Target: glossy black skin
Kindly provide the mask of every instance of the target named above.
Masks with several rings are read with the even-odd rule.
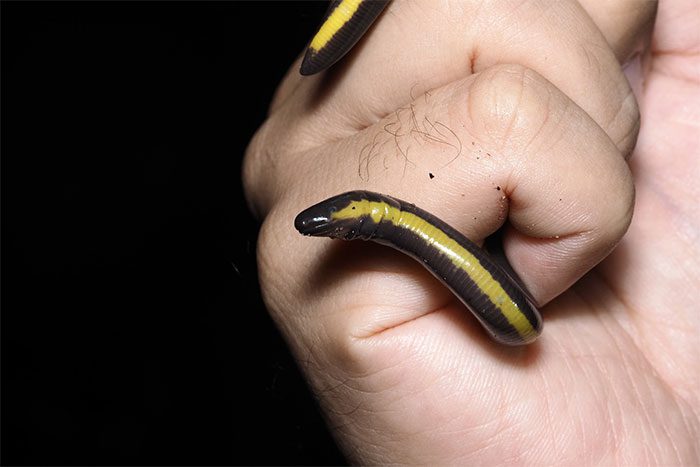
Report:
[[[347,240],[361,239],[379,241],[386,235],[392,233],[394,229],[387,229],[385,223],[374,223],[370,217],[362,217],[355,219],[331,220],[332,213],[341,210],[354,201],[368,201],[385,202],[393,207],[401,209],[405,203],[385,195],[366,191],[357,190],[335,196],[302,211],[295,219],[295,228],[303,235],[333,238]]]
[[[479,247],[443,221],[412,204],[381,194],[364,191],[353,191],[330,198],[303,211],[295,218],[295,228],[304,235],[319,236],[349,240],[359,239],[372,241],[393,247],[417,260],[442,282],[470,309],[495,340],[506,345],[521,345],[531,342],[543,330],[541,317],[529,296],[514,279]],[[346,207],[350,202],[359,200],[380,201],[404,211],[417,215],[442,231],[471,253],[501,286],[524,314],[534,330],[534,334],[525,341],[501,312],[461,268],[456,267],[452,261],[429,243],[407,229],[397,227],[388,221],[376,223],[368,216],[350,219],[332,220],[331,214]]]
[[[300,71],[301,75],[313,75],[329,67],[342,58],[356,43],[378,17],[390,0],[366,0],[360,5],[350,21],[343,26],[330,41],[327,45],[317,52],[308,48],[301,65]],[[341,2],[341,0],[333,0],[330,5],[323,22]]]

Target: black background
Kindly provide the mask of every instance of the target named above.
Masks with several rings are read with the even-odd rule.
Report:
[[[2,464],[335,464],[345,462],[325,427],[315,402],[260,300],[254,259],[257,223],[247,212],[240,181],[240,165],[247,142],[264,118],[274,87],[315,30],[326,8],[325,2],[141,3],[2,3]]]

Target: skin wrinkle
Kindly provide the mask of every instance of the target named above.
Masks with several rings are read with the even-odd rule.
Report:
[[[527,424],[529,423],[529,416],[531,416],[531,407],[528,403],[531,399],[531,395],[532,387],[528,387],[523,389],[519,395],[519,399],[514,402],[525,406],[521,417],[511,425],[511,429],[516,431],[517,438],[519,438],[517,445],[526,448],[518,453],[518,456],[522,458],[527,458],[527,454],[532,451],[536,451],[540,446],[540,439],[539,433],[541,429],[537,433],[538,437],[533,435],[532,430],[527,428]],[[535,408],[539,408],[538,404]]]
[[[635,310],[635,308],[630,305],[627,300],[626,295],[623,290],[616,290],[615,286],[606,279],[608,278],[604,275],[597,275],[602,283],[612,292],[607,295],[616,297],[621,300],[622,306],[625,310]],[[682,400],[686,402],[683,397],[674,390],[665,380],[657,379],[658,382],[661,383],[674,398]],[[631,340],[639,348],[641,353],[646,356],[646,351],[644,346],[639,347],[638,339],[626,332],[625,330],[627,338]],[[643,331],[638,326],[635,319],[630,320],[637,330],[637,335]],[[649,365],[656,370],[655,366],[651,360],[647,359]],[[636,316],[640,318],[644,318],[645,314],[637,314]],[[658,370],[654,372],[658,375]],[[585,300],[582,296],[581,300]],[[620,328],[624,330],[626,328]]]
[[[636,138],[640,128],[640,115],[633,90],[630,87],[625,97],[621,102],[617,110],[610,120],[606,124],[606,128],[614,127],[620,117],[621,113],[624,119],[631,112],[630,118],[634,123],[631,125],[627,125],[628,131],[621,135],[618,140],[613,142],[620,151],[626,160],[631,156],[635,146]],[[632,111],[626,110],[626,106],[632,101]],[[629,139],[631,143],[625,142]]]
[[[605,50],[607,47],[597,41],[589,40],[579,45],[579,49],[581,50],[581,54],[585,59],[589,66],[589,70],[593,70],[594,78],[589,81],[600,82],[601,78],[604,74],[602,70],[602,65],[596,54],[591,53],[590,49]],[[608,119],[605,124],[600,125],[608,134],[610,129],[615,127],[611,123],[615,121],[617,114]],[[633,127],[624,134],[626,135],[634,131],[634,125],[631,126]],[[627,86],[626,94],[632,93],[631,89]],[[622,151],[626,153],[631,153],[631,147],[628,151]],[[624,140],[624,136],[617,139],[620,141]],[[620,144],[616,142],[616,147],[621,148]]]
[[[504,42],[509,45],[518,43],[529,38],[526,29],[529,26],[539,31],[538,23],[547,13],[546,9],[541,8],[541,3],[539,1],[527,0],[522,0],[515,6],[511,5],[510,9],[502,22],[502,23],[514,26],[508,29],[509,35],[503,35]],[[530,5],[540,5],[538,9],[539,14],[534,19],[530,17],[529,11],[524,14],[528,21],[524,27],[521,23],[521,11],[526,9]],[[502,34],[507,31],[501,31]]]
[[[611,334],[606,326],[602,327],[610,336],[612,342],[616,349],[617,353],[623,362],[623,374],[634,392],[636,405],[635,406],[641,409],[642,415],[647,423],[643,425],[641,430],[643,439],[642,446],[649,446],[648,438],[649,434],[647,430],[643,428],[644,426],[648,427],[653,426],[649,417],[649,415],[643,402],[644,398],[642,397],[634,378],[630,372],[632,368],[636,368],[637,365],[631,362],[624,351],[620,347],[618,341]],[[649,464],[649,454],[648,449],[644,449],[643,451],[646,463]],[[658,444],[655,433],[651,432],[654,439]]]
[[[393,391],[396,387],[400,386],[400,382],[388,383],[390,384],[384,383],[384,387],[372,391],[363,389],[363,381],[367,379],[378,380],[382,380],[381,375],[384,373],[397,367],[405,365],[403,360],[392,365],[373,371],[368,371],[363,374],[352,376],[347,378],[344,386],[360,394],[380,394]],[[350,382],[356,383],[352,386]],[[370,384],[364,384],[366,386],[370,386]]]
[[[422,435],[434,433],[442,433],[441,428],[442,424],[451,421],[451,418],[445,421],[441,419],[440,420],[428,427],[423,426],[423,427],[412,429],[403,429],[398,431],[403,438],[410,439]],[[425,392],[428,388],[426,387],[412,393],[407,394],[400,398],[392,401],[392,403],[401,401],[412,396],[418,396]],[[375,411],[374,413],[379,413],[402,414],[404,409],[400,407],[396,409],[388,409]]]
[[[360,411],[363,405],[363,403],[362,402],[358,402],[358,404],[350,410],[345,412],[339,411],[333,411],[334,414],[340,416],[344,418],[350,418],[349,416],[355,414]]]
[[[520,115],[520,111],[522,108],[523,95],[525,91],[526,68],[522,67],[519,67],[514,70],[519,74],[517,86],[518,86],[518,94],[513,110],[509,110],[510,116],[508,124],[506,126],[505,131],[502,132],[501,139],[505,140],[509,140],[514,126]],[[495,121],[492,115],[490,115],[491,121]],[[511,73],[511,69],[504,72],[507,73]],[[492,86],[491,90],[495,91]],[[500,120],[498,117],[496,120]]]
[[[694,412],[696,419],[689,421],[687,416],[682,416],[681,418],[685,427],[687,432],[693,434],[693,439],[698,439],[698,433],[700,430],[697,424],[697,418],[698,414],[695,407],[691,405],[690,408]],[[697,443],[691,446],[691,448],[696,458],[700,455],[700,445]],[[675,404],[681,405],[677,399]],[[694,420],[695,422],[691,428],[691,424]]]
[[[501,437],[505,429],[502,425],[502,418],[493,418],[485,420],[482,424],[470,424],[465,430],[467,436],[479,437],[479,433],[483,433],[487,430],[491,432],[484,438],[482,435],[480,439],[482,446],[475,449],[472,449],[464,455],[468,457],[490,448],[494,444],[500,444],[497,442],[491,444],[491,440]],[[499,402],[498,407],[504,406],[505,404],[502,399]],[[497,425],[493,427],[489,427],[489,425]]]
[[[567,99],[563,99],[563,107],[560,112],[552,112],[550,103],[552,99],[552,94],[548,89],[547,96],[547,100],[541,103],[545,109],[543,112],[545,117],[532,139],[526,144],[523,152],[529,152],[527,149],[544,130],[549,127],[548,135],[552,133],[552,129],[559,129],[561,124],[567,121],[568,115],[575,116],[575,110],[573,102]],[[541,138],[545,140],[551,140],[549,145],[544,148],[540,146],[537,152],[549,154],[554,147],[564,139],[565,133],[561,131],[558,131],[559,138]],[[552,113],[558,114],[558,119],[550,124]],[[534,150],[532,153],[536,153]]]
[[[592,441],[586,434],[586,430],[583,428],[586,424],[588,413],[585,413],[578,404],[576,404],[578,416],[578,418],[581,422],[581,431],[580,435],[582,440],[582,446],[581,451],[587,453],[588,461],[592,460],[590,457],[592,453],[596,452],[597,448]],[[596,399],[598,398],[595,382],[595,375],[591,374],[588,364],[581,365],[580,373],[584,376],[581,378],[589,390],[579,393],[590,395],[591,398]],[[586,353],[590,355],[595,355],[594,351],[589,343],[581,340],[580,345],[586,347]]]
[[[485,441],[488,441],[492,438],[497,438],[495,437],[503,438],[503,434],[508,432],[509,429],[513,426],[509,415],[512,404],[511,399],[515,388],[511,387],[508,387],[508,392],[501,392],[496,409],[500,416],[496,418],[498,420],[496,424],[495,431],[491,436],[486,438]],[[502,444],[500,443],[492,443],[495,445]],[[490,444],[488,447],[492,447]]]
[[[334,408],[333,409],[333,404],[329,403],[324,399],[319,399],[320,403],[326,413],[325,416],[326,422],[336,435],[343,434],[343,433],[347,436],[355,437],[355,430],[360,429],[361,425],[358,421],[365,419],[357,415],[363,412],[370,414],[373,413],[367,409],[362,409],[362,403],[359,403],[350,413],[357,416],[350,417],[348,416],[343,416],[343,412]],[[336,420],[340,421],[344,422],[336,422]]]
[[[336,400],[335,394],[337,394],[340,389],[347,389],[352,391],[356,390],[348,383],[353,380],[351,377],[341,380],[334,377],[332,372],[326,372],[326,377],[338,380],[338,384],[325,388],[317,388],[322,384],[322,380],[319,380],[315,386],[312,386],[312,392],[317,400],[325,407],[327,412],[331,415],[337,415],[346,416],[355,413],[360,410],[363,402],[358,402],[356,406],[350,409],[345,411],[340,408],[335,408],[336,406],[332,404],[325,403],[326,400]]]
[[[526,445],[523,443],[517,443],[520,445],[525,445],[525,449],[520,451],[512,456],[516,457],[522,463],[526,459],[528,459],[530,452],[535,454],[529,458],[536,458],[540,457],[538,454],[539,443],[533,443],[531,442]]]
[[[675,52],[652,52],[652,58],[657,56],[656,60],[652,60],[652,64],[651,71],[673,79],[693,85],[698,83],[700,80],[694,77],[692,73],[688,73],[688,76],[681,76],[676,70],[668,70],[660,66],[663,63],[659,63],[661,57],[677,58],[679,54]],[[694,56],[699,55],[700,53],[688,54]]]
[[[531,438],[523,436],[523,431],[519,426],[528,422],[521,419],[517,423],[514,421],[500,434],[502,438],[509,440],[515,440],[512,444],[517,446],[521,449],[516,450],[510,449],[512,452],[509,457],[504,457],[504,464],[512,464],[511,459],[517,459],[518,463],[522,463],[522,459],[527,458],[527,453],[533,450],[537,444],[534,447],[530,441],[526,446],[525,440]],[[502,441],[496,445],[504,445]]]
[[[661,424],[662,433],[670,444],[675,454],[678,465],[682,464],[682,458],[678,449],[676,445],[674,437],[670,433],[668,428],[665,424]],[[652,407],[654,412],[659,413],[661,412],[655,397],[652,397],[651,400]],[[650,384],[648,380],[645,379],[648,391],[651,392],[653,391]]]
[[[673,399],[674,404],[681,410],[681,405],[691,407],[694,411],[694,405],[688,400],[684,397],[684,395],[674,389],[671,383],[665,381],[659,376],[659,372],[655,370],[655,377],[661,385],[665,387]],[[661,346],[667,347],[666,342],[657,344]],[[653,363],[650,360],[649,364],[656,370]]]
[[[576,377],[576,373],[573,369],[568,359],[565,358],[561,360],[565,365],[568,372],[568,378],[575,379]],[[578,417],[572,417],[573,419],[574,425],[576,425],[576,432],[580,433],[583,431],[583,427],[582,420]],[[571,393],[567,392],[565,394],[564,400],[569,401],[571,400]],[[571,336],[572,339],[574,339],[578,336]]]
[[[609,416],[605,424],[608,428],[608,431],[613,431],[613,448],[622,447],[618,445],[619,441],[616,428],[617,425],[615,421],[617,418],[613,417],[610,411],[609,403],[605,403],[606,412]],[[596,354],[593,348],[591,348],[591,355],[594,355],[593,360],[596,367],[600,369],[603,374],[609,379],[613,378],[607,370],[607,368],[602,364],[599,356],[595,356]],[[615,384],[611,384],[610,387],[615,397],[615,402],[619,401],[617,391],[615,388]],[[623,411],[622,407],[618,403],[617,405],[620,414]],[[620,449],[613,449],[613,452],[620,452]],[[599,315],[597,320],[601,321],[601,317]]]
[[[454,300],[449,298],[449,303],[439,305],[436,309],[427,311],[424,315],[418,316],[414,316],[402,322],[390,325],[385,325],[381,327],[377,327],[375,330],[367,331],[363,333],[355,332],[351,333],[351,337],[358,340],[367,339],[371,339],[379,337],[382,337],[382,335],[399,327],[408,324],[425,316],[428,316],[434,313],[443,311],[453,305]]]
[[[607,399],[606,407],[606,411],[609,415],[610,424],[608,424],[608,429],[612,436],[612,441],[611,452],[608,454],[615,457],[616,453],[621,452],[624,445],[622,441],[624,438],[627,431],[623,421],[622,423],[616,421],[625,419],[620,415],[623,413],[623,409],[620,403],[620,395],[615,385],[610,386],[614,398]],[[604,365],[599,364],[599,368],[604,368],[604,373],[607,378],[610,378],[610,373]],[[616,410],[616,416],[613,415],[610,405],[611,401],[613,403]],[[623,432],[619,433],[621,429]]]
[[[337,414],[332,408],[332,404],[325,404],[323,400],[321,400],[321,404],[327,413],[325,417],[326,421],[329,425],[330,428],[339,440],[343,438],[337,435],[345,434],[348,437],[354,437],[354,431],[349,428],[358,427],[357,418],[355,417],[351,418],[349,417],[345,419],[345,422],[332,424],[336,417],[328,416],[328,414]]]
[[[577,411],[577,418],[580,422],[580,428],[581,452],[586,453],[587,461],[592,461],[591,454],[597,451],[597,447],[593,442],[586,434],[585,426],[589,423],[588,417],[594,414],[584,412],[581,408],[581,404],[575,404]],[[586,364],[581,365],[579,382],[587,387],[587,391],[582,391],[579,393],[588,395],[593,399],[597,399],[596,390],[595,375],[591,374],[589,368],[588,363],[589,359],[586,359]],[[593,354],[591,346],[586,341],[581,340],[579,345],[585,347],[587,356]],[[594,424],[597,420],[597,417],[593,418]]]
[[[278,150],[282,146],[280,152],[284,154],[285,158],[279,157],[280,160],[305,152],[312,148],[309,141],[305,138],[308,134],[305,129],[306,118],[303,116],[292,119],[288,116],[293,115],[299,104],[291,97],[287,99],[274,114],[270,115],[259,131],[270,132],[274,135],[274,139],[285,142],[283,145],[276,145]],[[265,138],[266,141],[271,138]]]
[[[606,434],[610,433],[612,437],[612,443],[606,443],[606,452],[601,454],[597,461],[601,461],[604,455],[617,452],[622,446],[620,441],[621,437],[618,436],[617,421],[623,419],[620,415],[623,411],[621,406],[618,392],[615,384],[609,385],[609,391],[612,391],[613,395],[612,401],[617,409],[617,416],[613,416],[610,405],[612,399],[608,397],[609,392],[605,391],[599,394],[600,401],[607,401],[602,405],[606,417],[602,419]],[[595,349],[589,345],[591,355],[593,355],[592,362],[605,379],[611,380],[615,377],[609,371],[605,363],[609,362],[610,358],[606,355],[596,355]],[[604,317],[600,316],[599,322]],[[608,440],[607,435],[603,439]]]
[[[685,230],[679,228],[678,224],[684,222],[684,218],[686,217],[685,206],[682,205],[681,201],[685,197],[675,197],[667,195],[661,186],[661,182],[656,180],[651,177],[644,177],[647,184],[647,190],[652,192],[656,197],[655,201],[663,205],[663,211],[673,220],[665,224],[674,229],[677,238],[685,243],[685,247],[692,252],[696,244],[695,238],[689,238]],[[694,229],[688,229],[692,231]]]
[[[488,452],[502,444],[503,432],[507,429],[499,427],[496,431],[484,437],[483,434],[480,439],[481,446],[475,448],[470,450],[469,453],[465,453],[464,456],[471,458],[479,454],[484,452]]]
[[[661,386],[665,388],[668,393],[672,395],[672,401],[675,405],[679,412],[683,412],[680,406],[683,405],[690,408],[691,410],[695,412],[695,407],[681,395],[677,393],[671,385],[663,379],[659,377],[659,373],[656,370],[654,373],[655,377],[655,381]],[[686,417],[681,417],[687,432],[692,433],[696,432],[697,430],[691,428],[687,423]],[[647,360],[647,363],[653,368],[655,367],[651,361]]]
[[[459,435],[459,438],[466,439],[474,429],[472,427],[466,428],[462,427],[458,429],[446,429],[442,426],[437,426],[433,431],[440,435]],[[456,413],[453,418],[449,419],[448,422],[451,422],[460,418]]]
[[[314,390],[314,394],[319,397],[334,393],[339,389],[344,388],[355,389],[348,383],[355,378],[349,377],[342,380],[337,378],[331,374],[328,374],[330,378],[338,381],[337,384],[325,387],[320,387]]]
[[[517,112],[518,118],[530,123],[536,118],[528,118],[528,115],[536,115],[538,123],[537,128],[533,128],[529,124],[527,130],[528,137],[527,141],[518,143],[518,147],[515,151],[522,154],[527,154],[534,155],[540,151],[534,151],[529,149],[537,142],[540,144],[548,138],[541,137],[547,127],[550,120],[549,104],[551,99],[551,94],[547,91],[547,101],[543,103],[540,100],[539,104],[544,106],[544,110],[536,109],[532,110],[528,109],[524,111],[520,110]],[[534,86],[539,86],[539,76],[533,72],[526,69],[523,75],[523,90],[521,94],[521,102],[519,102],[518,109],[521,109],[522,95],[525,91],[526,83],[538,83]],[[505,134],[504,141],[509,140],[509,134]],[[525,165],[529,161],[525,160],[521,165]],[[527,74],[533,75],[529,80]],[[534,95],[537,91],[530,91]],[[566,101],[565,106],[570,105]],[[544,114],[544,118],[539,118]],[[521,170],[525,170],[523,166]]]
[[[588,46],[595,45],[591,42],[587,41],[578,46],[579,51],[582,57],[584,57],[588,65],[587,71],[594,75],[594,79],[591,79],[592,82],[599,82],[602,74],[601,64],[593,54],[589,50]]]
[[[379,439],[375,440],[375,438],[369,437],[364,437],[366,438],[361,438],[363,439],[362,444],[358,443],[358,447],[360,444],[365,449],[369,448],[375,451],[381,451],[380,447],[381,447],[380,441],[381,437]]]
[[[607,432],[612,436],[612,444],[596,461],[602,461],[602,458],[612,453],[618,452],[621,445],[616,426],[617,424],[613,421],[620,419],[619,414],[622,413],[622,409],[620,405],[620,395],[617,390],[615,385],[611,385],[610,387],[613,397],[605,397],[606,404],[604,404],[607,423],[606,424]],[[603,375],[605,379],[611,380],[610,373],[600,357],[592,360],[599,372]],[[616,415],[614,415],[610,404],[614,404]]]

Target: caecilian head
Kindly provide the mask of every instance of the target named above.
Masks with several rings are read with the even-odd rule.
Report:
[[[370,193],[359,191],[352,191],[335,196],[310,207],[299,214],[295,220],[295,227],[301,234],[311,236],[322,236],[350,240],[357,238],[368,239],[374,234],[378,224],[377,215],[373,215],[373,206],[377,204]]]

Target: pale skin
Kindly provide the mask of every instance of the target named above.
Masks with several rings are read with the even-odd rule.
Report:
[[[333,432],[351,461],[360,463],[455,464],[620,464],[700,464],[700,248],[700,17],[695,0],[668,0],[658,5],[640,0],[491,2],[416,0],[393,2],[360,45],[329,73],[302,78],[295,63],[277,91],[268,119],[249,146],[243,173],[248,201],[262,221],[258,250],[260,281],[265,302],[309,380]],[[355,189],[373,190],[417,203],[479,243],[506,222],[504,245],[509,261],[541,306],[545,324],[543,336],[532,346],[511,348],[492,343],[469,312],[420,265],[390,249],[375,244],[302,237],[292,227],[297,212],[332,195]],[[629,62],[640,51],[643,60]]]

